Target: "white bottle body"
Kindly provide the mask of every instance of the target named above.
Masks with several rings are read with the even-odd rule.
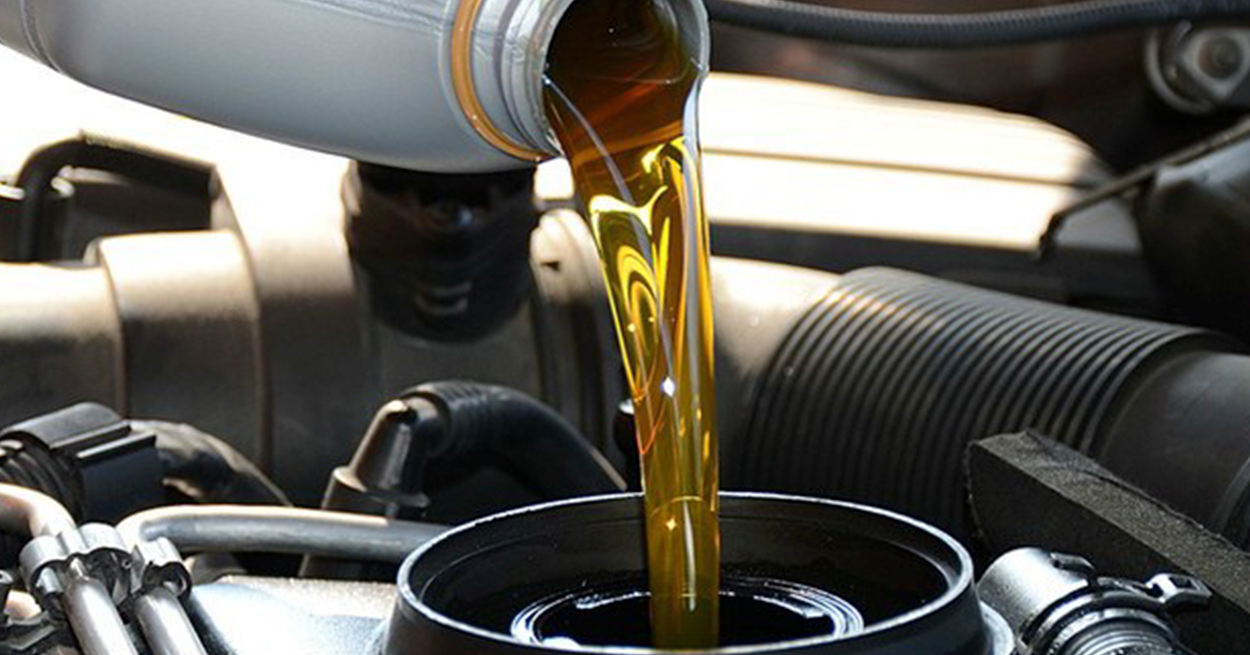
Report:
[[[366,161],[421,170],[445,172],[476,172],[509,169],[558,154],[541,107],[542,64],[554,25],[572,0],[479,0],[467,21],[462,0],[0,0],[0,41],[77,80],[109,92],[248,133]],[[457,90],[452,74],[457,47],[467,54],[475,93],[488,126],[529,154],[506,153],[468,118],[463,89]],[[683,6],[702,59],[707,60],[707,28],[701,0],[676,0]],[[471,34],[456,47],[454,34],[467,23]]]

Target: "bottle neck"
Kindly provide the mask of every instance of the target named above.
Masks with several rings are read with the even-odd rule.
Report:
[[[452,36],[452,70],[457,96],[465,115],[485,141],[521,161],[535,162],[559,156],[560,149],[546,115],[544,104],[544,75],[549,47],[564,13],[574,2],[591,0],[460,0]],[[684,38],[692,40],[689,51],[696,53],[705,70],[709,57],[709,30],[702,0],[668,0],[676,9]]]
[[[575,0],[459,0],[452,31],[450,60],[453,85],[464,116],[487,143],[521,161],[535,162],[560,155],[559,150],[550,134],[542,104],[543,69],[548,45],[563,13]]]

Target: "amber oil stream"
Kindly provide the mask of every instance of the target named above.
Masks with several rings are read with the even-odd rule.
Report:
[[[573,3],[558,26],[548,53],[545,93],[547,115],[571,167],[575,187],[596,239],[634,405],[645,499],[652,644],[665,649],[710,648],[718,644],[720,552],[717,506],[718,477],[713,376],[713,329],[708,266],[708,228],[703,213],[696,117],[698,92],[704,72],[698,58],[681,39],[676,15],[666,0],[580,0]]]

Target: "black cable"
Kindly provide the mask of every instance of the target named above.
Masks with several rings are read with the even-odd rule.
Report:
[[[156,445],[163,470],[165,484],[178,490],[200,503],[213,503],[287,505],[291,504],[281,489],[247,458],[225,442],[189,425],[159,421],[131,421],[133,426],[156,433]]]
[[[37,262],[41,251],[50,240],[50,227],[41,216],[54,179],[67,167],[85,168],[115,174],[136,182],[183,194],[204,196],[209,193],[213,172],[212,166],[197,161],[86,135],[54,143],[34,152],[23,165],[16,182],[23,192],[17,224],[14,262]]]
[[[711,18],[716,21],[751,29],[852,45],[900,48],[971,48],[1025,44],[1135,28],[1142,28],[1186,21],[1245,18],[1250,17],[1250,0],[1095,0],[1043,7],[973,13],[941,14],[886,13],[822,6],[792,0],[704,0]]]
[[[334,471],[323,501],[322,508],[422,521],[431,501],[426,495],[428,473],[446,474],[492,462],[545,501],[624,491],[625,483],[604,456],[559,413],[526,394],[500,386],[470,382],[446,381],[421,385],[382,405],[349,465]],[[361,580],[394,580],[393,568],[319,557],[306,558],[300,574],[308,577]]]
[[[1039,264],[1049,261],[1056,252],[1059,233],[1073,216],[1106,202],[1140,192],[1164,170],[1184,166],[1250,140],[1250,120],[1244,120],[1234,126],[1157,160],[1140,166],[1126,174],[1094,190],[1054,213],[1051,217],[1045,230],[1039,239],[1034,260]]]
[[[444,423],[445,437],[429,454],[430,462],[452,462],[475,458],[484,453],[492,453],[519,478],[549,499],[622,491],[625,486],[619,474],[599,451],[556,411],[520,392],[503,387],[469,382],[449,381],[421,385],[405,395],[426,400],[439,408]]]

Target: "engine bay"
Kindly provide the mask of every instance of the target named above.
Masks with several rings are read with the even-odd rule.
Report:
[[[83,15],[110,27],[99,40],[70,41],[36,8],[42,27],[0,30],[0,62],[8,92],[0,113],[0,420],[1,652],[174,655],[728,652],[882,655],[1218,655],[1245,652],[1250,641],[1250,270],[1249,42],[1244,3],[1076,3],[864,3],[658,0],[712,67],[689,114],[712,255],[705,275],[687,268],[715,320],[715,397],[682,432],[716,433],[699,447],[713,466],[720,640],[708,647],[658,644],[650,447],[663,426],[638,390],[644,382],[675,398],[693,385],[681,365],[650,381],[624,346],[625,308],[604,266],[603,215],[587,197],[583,166],[525,116],[528,38],[548,38],[572,2],[427,0],[320,7],[264,49],[249,41],[218,57],[188,39],[221,37],[212,24],[174,24],[127,60],[118,16]],[[390,69],[337,69],[329,50],[376,65],[429,15],[440,15],[437,58],[451,67],[428,98],[402,90],[365,102],[350,93],[393,87]],[[492,59],[467,73],[489,128],[442,115],[466,96],[454,81],[457,49]],[[303,86],[285,69],[317,34],[328,72]],[[272,56],[273,70],[230,69],[254,51]],[[520,146],[537,148],[543,163],[498,163]],[[334,86],[344,106],[309,108],[312,98]],[[324,32],[340,18],[379,37]],[[652,264],[659,301],[676,274]],[[421,128],[390,120],[402,101]],[[366,112],[341,131],[326,126],[350,112]],[[1105,17],[1105,28],[1082,23],[1080,8]],[[455,31],[470,4],[479,27]],[[186,64],[202,77],[164,79]]]

